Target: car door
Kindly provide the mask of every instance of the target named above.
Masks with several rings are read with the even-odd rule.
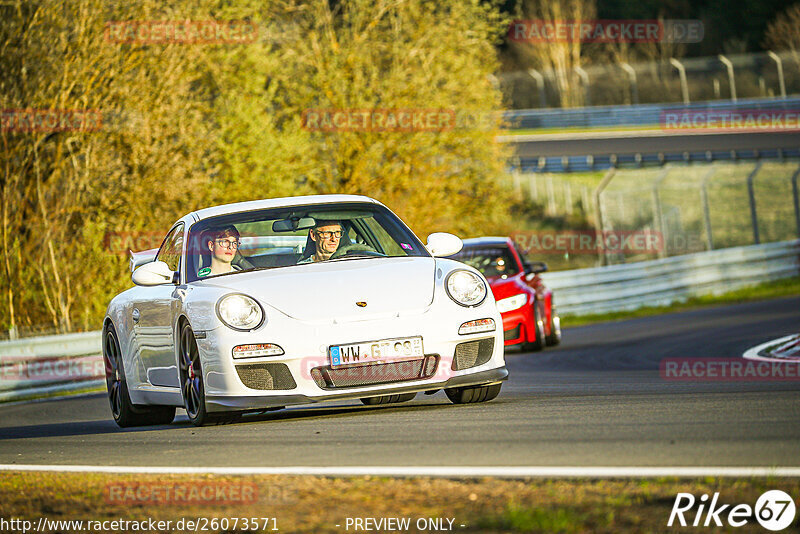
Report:
[[[132,312],[140,356],[147,382],[155,386],[179,387],[179,380],[174,348],[173,324],[180,302],[176,284],[164,284],[159,286],[142,287]],[[181,254],[184,240],[184,226],[181,222],[172,229],[163,243],[156,257],[156,261],[163,261],[176,273],[180,273]]]

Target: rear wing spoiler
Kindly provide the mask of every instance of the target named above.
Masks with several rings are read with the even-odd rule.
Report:
[[[144,264],[154,261],[157,255],[159,249],[157,248],[136,252],[129,250],[129,262],[131,273],[138,267]]]

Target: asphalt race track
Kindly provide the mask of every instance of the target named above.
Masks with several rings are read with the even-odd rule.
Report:
[[[786,149],[800,147],[800,133],[795,132],[727,133],[706,133],[696,134],[647,132],[643,134],[627,134],[623,136],[595,136],[583,138],[580,134],[551,136],[551,138],[531,136],[520,136],[514,144],[514,155],[522,158],[575,156],[612,154],[661,153],[675,153],[703,151],[717,151]]]
[[[242,419],[238,424],[199,428],[191,427],[182,411],[172,425],[120,431],[111,420],[106,396],[98,395],[0,407],[0,464],[68,464],[72,465],[220,467],[259,466],[797,466],[800,438],[800,382],[680,382],[661,379],[658,364],[664,358],[740,357],[744,349],[799,330],[800,296],[769,301],[726,306],[607,324],[565,329],[564,344],[541,353],[507,353],[510,378],[497,400],[479,405],[452,406],[441,391],[433,396],[418,395],[412,403],[367,408],[356,401],[295,408]]]

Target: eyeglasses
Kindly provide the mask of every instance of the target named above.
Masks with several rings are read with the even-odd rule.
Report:
[[[221,247],[228,249],[237,249],[241,247],[241,242],[237,240],[237,241],[222,239],[216,240],[216,244]]]
[[[343,231],[340,230],[336,231],[316,231],[317,235],[321,237],[326,240],[332,238],[330,237],[334,237],[339,240],[342,236],[342,232]]]

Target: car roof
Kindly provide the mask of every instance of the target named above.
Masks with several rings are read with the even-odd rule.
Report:
[[[509,245],[509,237],[489,236],[484,237],[472,238],[464,239],[463,242],[465,247],[474,246],[501,245]]]
[[[264,209],[309,205],[325,203],[366,202],[382,205],[379,201],[365,196],[357,195],[331,194],[333,195],[313,195],[256,200],[235,203],[205,208],[196,211],[191,214],[199,220],[226,214]]]

